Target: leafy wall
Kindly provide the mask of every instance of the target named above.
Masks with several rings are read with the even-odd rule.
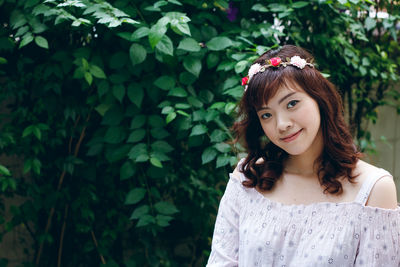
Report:
[[[360,146],[365,150],[373,148],[372,138],[362,125],[377,118],[376,107],[383,105],[399,106],[400,93],[391,87],[400,75],[395,65],[400,63],[398,39],[399,6],[396,1],[278,1],[208,1],[182,0],[154,1],[120,0],[114,1],[56,0],[0,0],[0,101],[7,104],[8,112],[3,113],[0,146],[3,155],[15,155],[23,160],[23,176],[0,164],[0,186],[2,197],[2,235],[22,225],[30,234],[26,251],[25,266],[96,266],[103,263],[112,266],[203,266],[207,260],[217,206],[232,167],[237,161],[241,147],[228,144],[233,138],[229,129],[233,121],[237,102],[243,91],[239,81],[255,58],[267,50],[283,44],[297,44],[309,50],[316,56],[319,69],[336,84],[345,99],[349,122]],[[24,198],[22,205],[10,207],[11,220],[4,220],[4,201],[15,196]],[[373,9],[390,13],[385,19],[373,14]]]

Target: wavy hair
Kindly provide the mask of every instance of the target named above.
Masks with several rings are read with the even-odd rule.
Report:
[[[314,67],[306,66],[303,70],[293,66],[269,68],[253,76],[240,102],[239,107],[238,119],[234,124],[232,129],[236,136],[235,142],[240,142],[244,146],[248,153],[240,169],[247,178],[242,184],[249,188],[257,187],[264,191],[271,190],[283,171],[283,163],[289,154],[271,142],[267,139],[257,116],[257,110],[270,100],[282,86],[293,84],[297,85],[301,88],[312,98],[317,102],[320,112],[322,133],[324,146],[321,154],[313,164],[317,164],[318,176],[321,185],[325,188],[324,192],[340,195],[343,191],[342,185],[338,178],[345,177],[352,183],[356,176],[352,176],[352,172],[361,154],[356,147],[344,119],[342,102],[341,97],[335,87]],[[252,64],[258,63],[262,65],[270,58],[277,57],[284,59],[297,55],[309,62],[314,60],[311,54],[299,47],[291,45],[285,45],[279,49],[267,51]]]

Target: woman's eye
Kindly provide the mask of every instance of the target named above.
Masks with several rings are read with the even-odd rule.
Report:
[[[287,106],[289,108],[291,108],[295,106],[299,101],[297,100],[293,100],[289,102]]]
[[[271,117],[271,114],[269,113],[264,113],[266,114],[262,114],[261,117],[263,119],[267,119]]]

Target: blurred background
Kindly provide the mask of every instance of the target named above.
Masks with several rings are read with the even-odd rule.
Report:
[[[137,0],[65,0],[0,0],[0,266],[204,266],[209,255],[212,233],[219,201],[224,191],[229,173],[243,154],[242,146],[231,144],[233,137],[229,129],[234,121],[238,102],[243,92],[240,82],[253,61],[266,50],[286,44],[298,45],[310,51],[315,57],[319,70],[335,84],[343,97],[347,120],[356,143],[366,155],[366,160],[392,172],[399,189],[400,163],[400,88],[398,65],[400,61],[400,2],[384,0],[323,0],[301,1],[238,0],[234,1],[168,0],[163,1]]]

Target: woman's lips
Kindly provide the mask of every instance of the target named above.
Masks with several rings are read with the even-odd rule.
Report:
[[[301,128],[299,131],[295,133],[284,138],[281,138],[282,141],[286,142],[290,142],[294,140],[298,137],[302,130]]]

